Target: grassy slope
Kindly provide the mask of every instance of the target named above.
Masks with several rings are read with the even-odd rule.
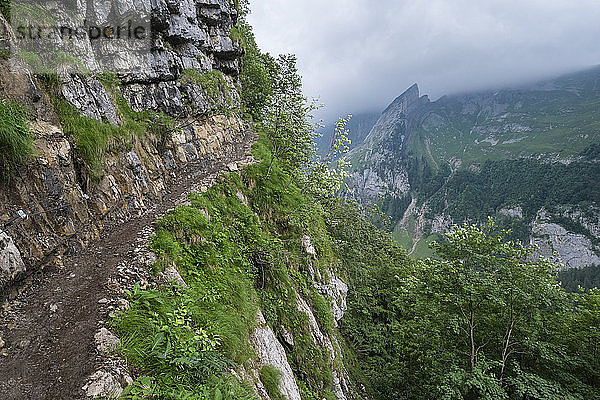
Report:
[[[287,354],[304,399],[333,399],[332,370],[342,368],[339,361],[332,367],[327,350],[313,343],[306,315],[297,309],[296,293],[307,299],[323,332],[335,333],[329,302],[318,293],[308,273],[310,261],[304,254],[300,240],[304,234],[310,234],[319,256],[316,267],[327,280],[327,269],[343,273],[324,219],[326,213],[321,206],[306,197],[293,185],[287,186],[287,177],[276,167],[268,180],[264,180],[267,165],[263,163],[249,167],[240,174],[231,174],[206,193],[191,196],[191,206],[178,208],[157,222],[157,233],[150,244],[159,256],[157,269],[174,264],[188,284],[188,288],[165,287],[159,290],[145,291],[136,288],[131,295],[131,308],[117,317],[114,324],[123,340],[122,355],[144,373],[129,390],[125,397],[133,400],[151,392],[155,397],[211,399],[252,399],[253,395],[246,384],[240,383],[224,371],[247,364],[255,357],[247,339],[255,324],[255,312],[260,308],[269,324],[277,335],[283,325],[294,336],[295,344]],[[255,147],[255,157],[266,160],[266,148],[262,142]],[[240,200],[241,194],[248,200],[248,206]],[[350,358],[352,351],[347,347],[347,353]]]

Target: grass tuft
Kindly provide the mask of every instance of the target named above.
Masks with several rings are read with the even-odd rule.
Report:
[[[231,89],[222,71],[214,70],[202,73],[192,69],[187,69],[182,72],[180,80],[184,86],[187,84],[194,84],[200,86],[203,90],[212,109],[223,114],[230,115],[234,107],[233,102],[233,98],[231,94]]]
[[[1,173],[5,178],[9,179],[16,169],[33,157],[35,152],[33,144],[33,139],[28,127],[27,121],[28,117],[27,113],[22,107],[15,103],[10,101],[0,100],[0,169]]]
[[[273,366],[267,365],[263,366],[260,372],[260,379],[264,386],[271,400],[285,400],[285,398],[281,392],[279,386],[282,376],[282,372]]]

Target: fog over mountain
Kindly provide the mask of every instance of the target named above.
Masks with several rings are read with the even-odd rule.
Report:
[[[332,0],[325,2],[314,0],[295,2],[280,0],[253,0],[251,19],[260,47],[273,54],[293,52],[298,55],[307,96],[320,98],[327,106],[320,115],[329,121],[350,112],[383,110],[387,104],[412,84],[418,82],[423,92],[434,99],[445,94],[517,84],[581,69],[600,63],[599,27],[600,2],[596,0],[579,0],[575,2],[564,0],[490,0],[472,1],[418,0],[412,1],[380,0],[375,4],[368,0]]]

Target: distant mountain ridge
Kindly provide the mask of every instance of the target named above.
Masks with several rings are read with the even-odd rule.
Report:
[[[353,166],[352,185],[354,196],[362,202],[375,201],[383,195],[382,207],[394,220],[397,239],[417,255],[428,255],[426,244],[448,229],[451,224],[484,219],[493,215],[503,226],[512,228],[516,238],[540,245],[543,254],[549,255],[558,250],[569,268],[579,268],[589,265],[600,265],[600,204],[600,67],[512,89],[491,90],[443,97],[433,102],[426,96],[422,96],[416,83],[392,102],[382,114],[362,143],[348,154]]]

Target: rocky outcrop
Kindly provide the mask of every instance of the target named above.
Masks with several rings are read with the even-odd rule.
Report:
[[[551,222],[551,215],[545,210],[541,210],[536,219],[532,224],[532,230],[531,245],[539,247],[538,254],[545,257],[552,257],[557,253],[563,264],[565,269],[579,269],[590,266],[600,266],[600,248],[594,244],[590,238],[584,234],[571,232],[562,226],[555,223]],[[587,225],[593,229],[599,227]],[[580,216],[580,213],[575,212],[574,215]]]
[[[327,351],[330,357],[331,369],[333,380],[334,392],[338,400],[347,400],[347,396],[350,392],[349,385],[349,378],[347,373],[344,368],[342,362],[342,371],[336,370],[334,367],[336,359],[341,358],[341,350],[336,337],[332,337],[322,332],[316,319],[310,307],[302,297],[297,296],[298,310],[307,316],[310,330],[311,337],[315,344]]]
[[[58,126],[42,122],[34,124],[31,128],[37,137],[38,158],[15,176],[9,185],[9,189],[0,192],[0,220],[4,225],[4,231],[13,238],[15,247],[20,249],[24,264],[11,267],[11,273],[4,273],[0,281],[4,287],[26,273],[30,273],[47,264],[52,256],[68,251],[75,251],[97,237],[104,228],[142,213],[160,202],[163,197],[168,194],[173,184],[188,177],[195,169],[207,169],[220,155],[234,152],[246,135],[246,128],[240,120],[234,117],[215,116],[193,124],[176,135],[163,147],[150,137],[136,140],[131,151],[107,157],[105,174],[98,184],[81,182],[74,148]],[[18,216],[19,209],[26,214],[24,219]]]
[[[566,229],[559,225],[551,223],[543,223],[535,222],[533,225],[533,234],[531,244],[539,247],[539,254],[545,257],[550,257],[557,253],[566,269],[570,269],[575,268],[580,269],[585,267],[595,265],[600,266],[600,256],[594,251],[594,247],[590,240],[583,235],[568,232]]]
[[[498,213],[501,215],[506,216],[511,218],[522,219],[523,219],[523,211],[522,207],[518,206],[514,207],[501,209]]]
[[[258,362],[257,370],[254,371],[254,375],[252,382],[259,382],[258,371],[262,366],[272,366],[281,372],[281,377],[279,385],[280,392],[286,400],[301,400],[300,393],[294,375],[290,366],[284,349],[272,330],[266,323],[262,314],[259,312],[257,318],[258,322],[258,326],[251,336],[250,341],[256,353]],[[266,391],[262,388],[256,391],[264,398],[269,398],[265,397]]]
[[[329,356],[329,361],[332,373],[334,392],[338,400],[346,400],[349,398],[355,398],[354,394],[350,388],[350,379],[342,360],[342,353],[335,330],[328,334],[322,331],[312,310],[308,304],[301,296],[297,294],[297,298],[298,310],[306,315],[309,325],[310,332],[313,342],[325,350]],[[335,328],[343,317],[347,309],[346,299],[348,294],[348,285],[341,279],[336,274],[332,269],[327,269],[325,275],[328,277],[325,279],[319,274],[318,269],[313,267],[312,262],[317,260],[317,253],[315,247],[311,244],[311,239],[308,235],[304,235],[302,239],[302,245],[306,254],[309,258],[309,272],[314,286],[322,296],[323,296],[331,303],[331,312],[334,319]]]
[[[426,96],[420,97],[418,86],[415,84],[395,100],[383,113],[362,144],[349,153],[349,158],[353,160],[355,165],[362,166],[352,174],[351,181],[356,197],[361,200],[373,200],[382,194],[386,194],[401,197],[410,191],[409,177],[399,154],[403,152],[409,132],[415,123],[414,111],[430,101]]]
[[[17,276],[25,271],[25,266],[21,257],[21,255],[18,249],[15,245],[11,237],[4,232],[0,230],[0,287],[4,286],[14,280]]]
[[[236,88],[241,50],[230,38],[230,32],[237,20],[237,11],[233,2],[222,0],[144,1],[138,2],[93,2],[74,5],[75,10],[67,9],[63,2],[48,4],[58,21],[71,22],[83,17],[100,25],[117,13],[151,18],[152,34],[147,48],[120,52],[118,56],[108,57],[111,49],[86,37],[74,39],[72,45],[78,59],[92,74],[75,74],[60,72],[60,94],[85,116],[116,125],[125,123],[118,110],[114,86],[120,83],[103,84],[96,74],[107,70],[115,73],[121,82],[117,91],[134,111],[161,112],[175,118],[177,122],[164,138],[152,133],[131,138],[130,142],[113,148],[105,157],[106,163],[100,182],[91,182],[74,139],[65,133],[53,109],[52,101],[34,76],[34,66],[27,66],[16,56],[18,45],[11,28],[0,15],[0,44],[13,49],[13,57],[0,58],[0,96],[16,101],[30,111],[33,118],[31,129],[37,151],[35,159],[16,173],[0,192],[0,227],[22,258],[22,262],[3,267],[0,277],[0,295],[13,282],[52,263],[53,257],[67,251],[73,252],[95,238],[109,225],[120,223],[158,204],[176,182],[190,178],[194,171],[209,169],[216,159],[236,151],[247,134],[247,127],[234,113],[239,106],[239,95]],[[194,69],[197,75],[216,70],[223,74],[218,89],[203,87],[202,80],[182,79],[185,69]]]
[[[263,399],[268,400],[269,396],[260,381],[259,372],[263,366],[270,365],[278,369],[282,374],[280,385],[280,389],[285,399],[290,400],[301,399],[296,380],[287,360],[286,350],[292,350],[296,343],[293,336],[284,325],[277,328],[278,336],[266,323],[263,316],[259,311],[258,318],[258,326],[251,336],[251,344],[258,358],[250,367],[242,371],[242,376],[253,384],[255,392]],[[311,339],[315,346],[328,356],[328,362],[332,375],[333,392],[338,400],[345,400],[358,398],[351,388],[349,375],[343,363],[342,354],[336,330],[326,332],[320,326],[310,305],[300,294],[296,292],[297,311],[305,314]],[[316,270],[312,264],[317,261],[317,252],[308,235],[304,235],[301,239],[301,243],[308,261],[312,283],[319,293],[331,302],[334,321],[336,327],[347,309],[346,302],[349,287],[330,269],[326,270],[327,279],[323,278]]]
[[[557,210],[559,215],[572,221],[576,224],[578,224],[592,236],[596,238],[600,238],[600,208],[591,206],[585,209],[570,207],[562,207]]]
[[[347,305],[346,300],[349,288],[347,284],[338,277],[329,269],[327,273],[330,277],[330,281],[324,284],[318,282],[314,282],[315,286],[320,294],[324,296],[331,301],[332,309],[331,309],[335,325],[337,327],[339,321],[343,318],[344,314],[347,310]]]

